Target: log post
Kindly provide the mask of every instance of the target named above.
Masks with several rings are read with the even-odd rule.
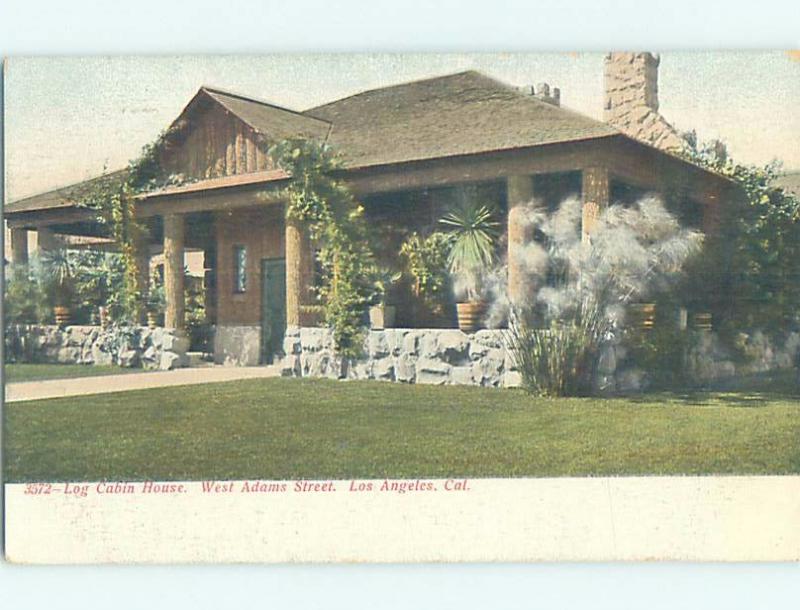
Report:
[[[301,327],[306,321],[307,317],[302,308],[309,303],[310,284],[313,276],[313,262],[308,233],[308,229],[303,222],[295,219],[287,219],[285,226],[286,293],[286,316],[287,326]]]
[[[602,211],[609,205],[610,193],[610,182],[608,169],[599,167],[583,168],[582,177],[582,241],[587,242],[596,225],[598,219]]]
[[[163,246],[164,256],[164,283],[166,303],[165,320],[165,327],[178,330],[185,328],[184,275],[184,216],[177,214],[170,214],[163,217],[164,242]]]
[[[149,243],[144,239],[144,243],[140,244],[137,254],[137,290],[141,296],[142,303],[146,303],[148,298],[150,279],[150,260]],[[142,307],[140,313],[140,322],[146,322],[146,307]]]
[[[527,216],[527,208],[533,204],[533,177],[528,175],[515,175],[507,177],[507,202],[508,280],[508,298],[512,305],[522,304],[531,288],[521,250],[532,238],[529,220]]]
[[[27,265],[29,260],[28,251],[28,232],[26,229],[18,228],[12,228],[10,231],[11,255],[11,262],[15,265]]]
[[[56,250],[63,246],[63,244],[55,234],[48,228],[41,227],[37,229],[37,248],[40,253],[50,250]]]

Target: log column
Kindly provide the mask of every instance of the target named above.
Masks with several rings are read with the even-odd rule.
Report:
[[[508,296],[512,305],[522,304],[531,289],[521,250],[532,238],[527,211],[528,207],[533,205],[534,194],[533,189],[533,177],[529,175],[516,175],[507,177],[507,195],[508,273]]]
[[[184,216],[177,214],[172,214],[163,216],[164,241],[163,245],[164,257],[164,283],[166,303],[165,320],[165,327],[173,329],[183,329],[185,325],[184,278]]]
[[[28,253],[28,232],[26,229],[18,228],[12,228],[10,231],[11,255],[11,262],[15,265],[27,265],[29,260]]]
[[[582,177],[582,240],[587,243],[601,213],[609,204],[610,194],[610,182],[608,169],[599,167],[583,168]]]
[[[143,244],[140,244],[137,254],[137,289],[143,300],[146,301],[148,297],[150,285],[150,257],[149,244],[146,239]],[[142,307],[140,314],[140,322],[144,323],[146,320],[146,307]]]
[[[58,237],[49,229],[45,228],[37,228],[37,248],[41,253],[49,250],[56,250],[63,246]]]
[[[286,316],[287,326],[303,326],[308,318],[302,307],[309,304],[309,298],[311,283],[313,276],[313,260],[307,226],[301,221],[287,218],[285,226],[286,294]]]

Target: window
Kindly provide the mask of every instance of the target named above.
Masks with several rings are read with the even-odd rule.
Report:
[[[247,254],[246,247],[242,246],[234,246],[233,253],[234,280],[233,289],[234,293],[244,293],[247,288]]]

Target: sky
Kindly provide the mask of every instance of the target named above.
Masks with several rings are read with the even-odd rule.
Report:
[[[301,110],[364,90],[473,68],[514,86],[544,82],[561,89],[562,105],[601,120],[603,97],[603,53],[496,53],[492,54],[361,54],[146,57],[11,57],[6,62],[4,93],[6,197],[9,201],[80,181],[123,166],[175,119],[201,85],[213,85],[293,109]],[[667,52],[660,54],[659,91],[661,113],[680,130],[696,129],[701,139],[723,138],[736,161],[762,164],[778,158],[787,170],[800,170],[800,58],[796,52]]]

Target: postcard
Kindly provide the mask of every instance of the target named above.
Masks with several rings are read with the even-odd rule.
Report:
[[[20,563],[605,561],[609,560],[794,561],[800,559],[800,279],[800,58],[796,52],[613,52],[605,53],[388,54],[143,57],[14,57],[4,60],[5,175],[3,480],[6,559]]]

